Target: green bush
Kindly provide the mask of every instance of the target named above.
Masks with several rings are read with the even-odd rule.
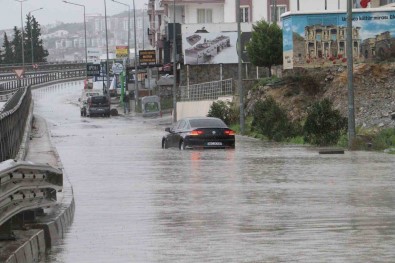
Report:
[[[372,143],[374,151],[375,150],[383,150],[389,148],[394,148],[395,146],[395,129],[393,128],[382,129],[376,136],[374,136]]]
[[[270,140],[278,141],[282,141],[295,135],[295,131],[293,125],[289,120],[286,113],[276,102],[272,97],[268,97],[265,101],[260,101],[256,103],[252,112],[253,121],[252,122],[252,128],[261,134],[265,136]]]
[[[308,112],[307,118],[303,127],[304,137],[305,141],[311,144],[323,146],[326,145],[333,145],[337,143],[342,133],[347,127],[347,119],[341,116],[338,110],[332,109],[332,103],[327,99],[322,100],[324,101],[317,102],[313,104],[311,108]]]
[[[214,102],[211,106],[207,115],[207,117],[214,117],[222,119],[227,125],[229,125],[236,122],[238,118],[237,114],[237,110],[233,105],[231,102],[226,101],[219,101],[221,100]]]

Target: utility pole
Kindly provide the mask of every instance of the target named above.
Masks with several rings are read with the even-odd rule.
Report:
[[[238,58],[238,86],[239,90],[240,110],[240,131],[243,136],[244,132],[244,127],[245,123],[244,116],[244,93],[242,83],[242,67],[241,54],[242,50],[241,43],[241,15],[240,4],[240,0],[236,0],[236,16],[237,20],[238,38],[237,48]]]
[[[177,78],[176,76],[177,72],[176,51],[176,27],[175,22],[176,24],[176,19],[175,17],[176,15],[175,0],[173,0],[173,79],[174,77],[173,84],[173,122],[175,123],[177,120],[177,95],[176,84]]]
[[[346,43],[347,47],[347,65],[348,87],[348,144],[349,148],[351,147],[355,138],[355,124],[354,101],[353,77],[353,36],[352,31],[353,33],[352,22],[352,0],[347,0],[347,39]]]

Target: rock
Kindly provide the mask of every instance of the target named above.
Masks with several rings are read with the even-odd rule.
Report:
[[[385,124],[381,122],[378,126],[379,128],[380,126],[380,128],[385,126]]]
[[[395,112],[393,112],[389,115],[391,115],[391,119],[395,120]]]

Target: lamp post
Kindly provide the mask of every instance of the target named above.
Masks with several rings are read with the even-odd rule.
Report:
[[[137,48],[136,31],[136,19],[135,4],[135,0],[133,0],[133,4],[134,20],[134,36],[135,56],[134,54],[135,60],[135,91],[136,89],[135,99],[136,99],[135,103],[138,107],[139,93],[138,83],[137,76],[137,72],[138,68],[137,67]]]
[[[36,9],[29,12],[29,16],[31,20],[30,32],[31,40],[31,54],[32,62],[32,66],[34,69],[33,63],[34,65],[34,51],[33,36],[32,32],[33,26],[31,15],[31,13],[35,12],[36,11],[42,10],[43,9],[42,7],[37,9]]]
[[[85,5],[75,3],[64,0],[63,1],[63,2],[69,4],[77,6],[83,7],[84,13],[84,35],[85,43],[84,41],[85,47],[85,60],[86,64],[88,63],[87,58],[88,58],[87,53],[87,39],[86,24],[86,20]]]
[[[24,35],[23,18],[23,2],[25,2],[28,0],[14,0],[20,3],[21,9],[21,38],[22,54],[22,66],[24,69],[24,63],[25,65],[24,58]]]
[[[130,55],[130,12],[131,14],[130,10],[130,8],[131,10],[130,5],[114,0],[111,0],[115,3],[117,3],[128,7],[128,33],[127,40],[128,38],[127,43],[128,49],[127,51],[128,59],[129,61]]]
[[[106,2],[106,0],[104,0],[105,16],[105,26],[106,44],[106,70],[107,86],[106,88],[107,96],[110,96],[109,91],[110,87],[109,70],[109,61],[108,44],[107,19]]]
[[[175,0],[173,0],[173,79],[173,113],[173,122],[176,122],[177,120],[177,110],[176,106],[177,106],[176,82],[176,76],[177,72],[176,65],[177,67],[176,58],[176,28],[175,24],[176,20],[175,15],[176,17]]]

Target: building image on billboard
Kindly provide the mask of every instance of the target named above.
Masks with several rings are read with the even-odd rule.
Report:
[[[188,33],[183,36],[184,64],[194,65],[203,64],[237,63],[238,60],[236,47],[237,37],[237,32],[217,32],[215,33]]]
[[[327,14],[313,13],[289,13],[283,16],[283,57],[284,69],[289,69],[295,67],[307,67],[328,66],[338,64],[347,64],[347,54],[346,41],[347,37],[346,12],[332,12]],[[395,56],[395,28],[393,25],[395,21],[395,10],[381,9],[369,9],[371,10],[353,11],[352,42],[353,59],[356,63],[360,62],[384,60]]]

